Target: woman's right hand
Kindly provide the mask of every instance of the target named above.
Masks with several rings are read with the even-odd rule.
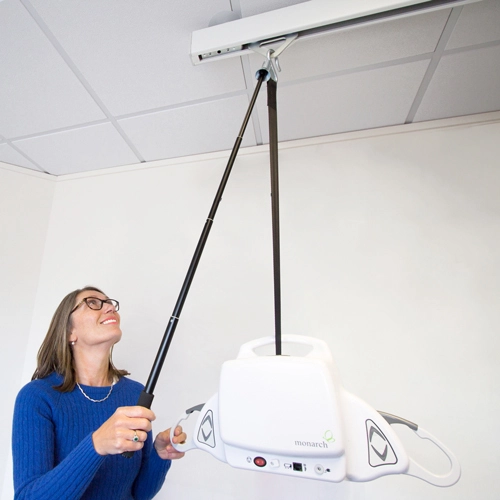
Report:
[[[142,449],[147,438],[147,434],[152,428],[151,422],[155,420],[155,414],[149,409],[139,406],[131,406],[129,407],[121,407],[93,433],[92,437],[95,450],[100,455],[109,455],[120,454],[127,451],[137,451]],[[138,440],[134,441],[136,435]]]

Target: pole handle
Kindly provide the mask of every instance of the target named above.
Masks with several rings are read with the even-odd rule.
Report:
[[[141,406],[150,409],[154,398],[154,395],[148,393],[143,390],[140,395],[138,401],[137,406]],[[134,453],[133,451],[128,451],[121,454],[125,458],[132,458],[132,457]]]

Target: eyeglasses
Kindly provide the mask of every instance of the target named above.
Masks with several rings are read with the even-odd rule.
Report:
[[[81,304],[85,303],[90,309],[95,310],[101,310],[105,302],[111,305],[118,311],[119,309],[119,302],[114,299],[102,299],[95,297],[86,297],[75,306],[70,313],[70,316]]]

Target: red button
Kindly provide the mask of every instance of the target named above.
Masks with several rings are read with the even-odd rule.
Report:
[[[254,464],[259,467],[263,467],[267,464],[266,460],[262,457],[258,457],[254,458]]]

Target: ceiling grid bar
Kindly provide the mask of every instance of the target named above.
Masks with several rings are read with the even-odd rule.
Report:
[[[244,89],[230,92],[227,92],[221,95],[214,96],[191,100],[187,100],[182,102],[156,108],[120,115],[116,115],[116,120],[120,121],[125,119],[144,116],[188,107],[203,104],[211,103],[244,95],[247,93]]]
[[[37,168],[40,172],[52,175],[51,173],[44,169],[34,160],[24,152],[15,145],[12,140],[6,139],[2,141],[1,140],[0,144],[6,144],[27,160]]]
[[[23,5],[35,22],[76,77],[113,126],[140,162],[146,161],[142,155],[135,146],[112,115],[84,76],[73,62],[73,61],[33,6],[28,0],[20,0]]]
[[[435,50],[432,56],[428,67],[425,73],[420,86],[416,94],[404,124],[413,123],[415,116],[435,73],[439,63],[445,51],[446,46],[456,25],[462,11],[463,7],[459,6],[452,9],[449,16]]]
[[[88,122],[81,123],[74,125],[53,129],[41,132],[33,133],[25,135],[18,136],[10,138],[10,141],[14,143],[17,142],[29,139],[42,137],[44,136],[48,136],[62,132],[70,131],[75,130],[79,130],[88,127],[109,123],[109,119],[102,119],[100,120],[95,120]]]
[[[307,83],[344,76],[357,74],[380,69],[395,67],[404,64],[412,63],[424,60],[430,60],[432,54],[427,53],[421,54],[377,63],[358,66],[354,68],[350,68],[306,77],[285,82],[280,82],[280,87],[282,88],[291,86],[300,85]]]
[[[500,46],[500,41],[496,40],[497,41],[493,41],[475,44],[476,45],[470,45],[463,47],[459,47],[445,50],[444,55],[450,55],[463,53],[494,47]]]

